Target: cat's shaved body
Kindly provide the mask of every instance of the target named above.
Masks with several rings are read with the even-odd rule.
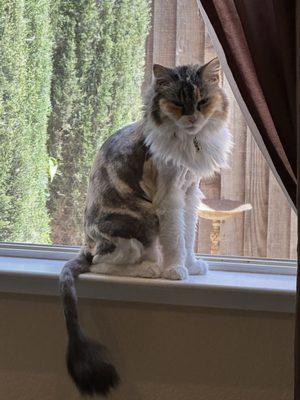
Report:
[[[196,258],[193,251],[198,206],[202,196],[199,187],[200,178],[210,176],[221,167],[225,167],[231,146],[230,135],[225,125],[228,109],[226,97],[218,85],[218,61],[214,60],[203,66],[184,66],[171,69],[156,65],[154,69],[155,79],[146,97],[144,118],[139,122],[122,128],[108,139],[99,151],[91,172],[84,217],[85,239],[79,256],[65,265],[61,275],[61,288],[69,337],[68,358],[68,369],[80,391],[89,394],[105,394],[118,383],[118,375],[107,359],[104,348],[84,336],[78,324],[74,279],[78,274],[89,271],[104,274],[152,278],[184,279],[190,274],[205,274],[207,269],[207,263]]]
[[[90,268],[92,272],[129,276],[156,277],[160,275],[157,253],[157,240],[159,232],[159,220],[153,202],[153,198],[156,189],[157,171],[152,161],[148,146],[144,142],[142,124],[133,124],[121,129],[109,138],[98,154],[91,173],[85,213],[85,243],[81,252],[93,255],[93,262]]]
[[[149,176],[147,165],[152,162],[148,148],[144,143],[141,128],[138,124],[133,124],[120,130],[110,137],[98,154],[90,178],[85,215],[85,226],[87,251],[93,248],[92,255],[100,254],[97,248],[104,235],[112,243],[111,250],[115,248],[114,243],[120,238],[137,240],[145,247],[151,245],[154,239],[158,234],[158,219],[152,206],[152,194],[147,189],[148,180],[154,186],[156,175],[153,167],[153,176]]]

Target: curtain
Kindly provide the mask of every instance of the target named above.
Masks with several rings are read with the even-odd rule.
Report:
[[[299,176],[299,134],[299,102],[296,98],[300,91],[299,82],[299,58],[300,38],[300,5],[298,0],[197,0],[201,12],[204,19],[211,27],[212,40],[217,48],[221,63],[229,82],[245,116],[247,123],[254,134],[257,142],[286,194],[293,205],[299,208]],[[298,245],[298,268],[296,306],[295,359],[295,389],[294,400],[300,400],[300,283],[299,250]]]
[[[227,63],[249,113],[255,123],[264,147],[263,152],[268,153],[266,158],[276,170],[277,175],[292,203],[296,204],[297,149],[296,128],[296,92],[295,88],[296,76],[295,62],[296,58],[295,31],[295,14],[296,0],[199,0],[211,24],[223,50]]]

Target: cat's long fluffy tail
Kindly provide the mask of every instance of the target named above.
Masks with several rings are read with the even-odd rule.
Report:
[[[114,367],[108,360],[105,347],[98,343],[86,337],[81,330],[79,323],[77,309],[77,299],[75,287],[75,279],[80,273],[88,272],[92,261],[92,256],[87,256],[81,253],[78,257],[67,262],[64,266],[60,275],[60,289],[63,301],[64,311],[69,341],[66,355],[68,371],[80,392],[84,394],[92,395],[96,394],[107,395],[112,388],[116,387],[119,382],[119,377]]]

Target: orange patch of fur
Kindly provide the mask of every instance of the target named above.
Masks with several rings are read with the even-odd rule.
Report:
[[[159,102],[159,103],[161,110],[167,114],[171,114],[177,119],[179,119],[182,115],[182,108],[177,106],[173,103],[165,99],[161,99]]]
[[[226,97],[223,92],[218,90],[214,94],[210,95],[209,100],[207,104],[201,108],[201,113],[206,117],[213,115],[218,118],[224,120],[226,120],[228,116],[228,101]]]

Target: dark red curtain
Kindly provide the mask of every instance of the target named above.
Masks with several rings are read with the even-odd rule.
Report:
[[[295,16],[296,0],[199,0],[212,25],[225,54],[227,62],[244,101],[258,129],[273,163],[292,201],[296,204],[297,149],[296,126],[296,71]]]
[[[257,127],[265,148],[260,150],[267,152],[290,198],[299,210],[299,75],[299,50],[300,46],[299,29],[300,0],[198,0],[201,10],[205,12],[224,53],[226,60],[235,82],[250,114]],[[300,283],[299,250],[298,246],[298,269],[295,342],[295,395],[294,400],[300,400]]]

